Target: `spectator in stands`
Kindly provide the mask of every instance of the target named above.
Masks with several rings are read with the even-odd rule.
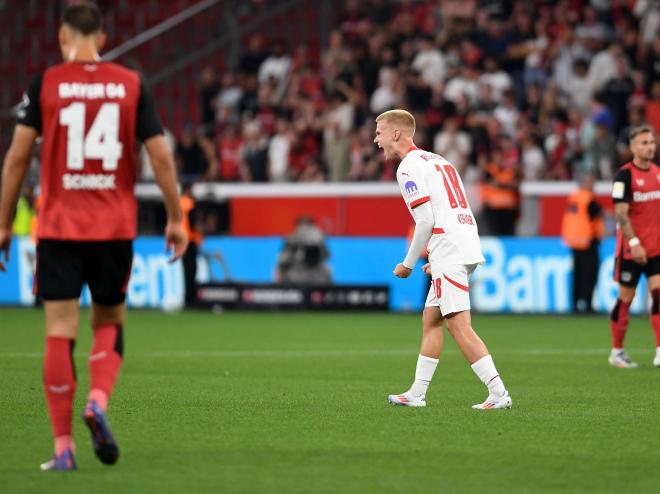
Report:
[[[649,48],[645,57],[643,66],[645,83],[645,92],[650,95],[652,91],[652,86],[654,82],[660,80],[660,31],[653,39],[653,42]]]
[[[350,166],[350,135],[353,129],[355,110],[354,105],[340,92],[338,91],[331,95],[329,103],[323,118],[323,137],[324,159],[329,171],[329,178],[332,182],[346,180]]]
[[[515,95],[512,90],[506,90],[503,95],[502,100],[495,109],[493,115],[502,127],[503,132],[512,137],[516,135],[518,121],[520,114],[516,104]]]
[[[614,122],[614,131],[616,135],[628,124],[627,119],[627,112],[628,102],[635,89],[634,81],[630,75],[625,58],[619,57],[615,62],[615,68],[616,72],[615,76],[606,82],[603,91],[608,107],[612,115]]]
[[[543,178],[545,170],[545,157],[541,148],[534,137],[529,134],[522,139],[522,152],[521,156],[522,160],[522,173],[523,179],[531,181],[536,180],[540,180]]]
[[[660,80],[656,80],[652,86],[651,93],[651,97],[646,104],[645,111],[646,120],[655,130],[656,134],[660,134]]]
[[[619,42],[614,42],[606,48],[596,54],[591,61],[588,74],[593,93],[599,92],[610,79],[616,76],[616,66],[617,60],[623,57],[623,53],[622,48]]]
[[[249,39],[246,52],[241,56],[239,63],[240,72],[245,76],[251,77],[252,76],[256,77],[263,62],[268,55],[264,49],[263,36],[260,34],[254,34]]]
[[[501,100],[504,93],[513,88],[513,82],[511,76],[501,68],[497,60],[493,57],[487,57],[484,61],[484,71],[479,78],[479,83],[489,85],[492,90],[492,97],[495,102],[499,103]]]
[[[253,120],[245,123],[243,130],[243,139],[244,141],[239,154],[239,167],[242,180],[246,182],[268,182],[268,141],[261,131],[259,123]]]
[[[584,18],[582,23],[577,26],[576,35],[583,45],[592,53],[596,53],[603,49],[604,46],[611,34],[609,29],[605,23],[601,22],[598,12],[592,5],[586,5],[583,11]]]
[[[292,133],[289,122],[285,117],[277,117],[275,125],[275,134],[271,137],[268,152],[268,163],[269,169],[268,174],[271,182],[285,182],[289,180],[289,159],[292,137]]]
[[[405,99],[408,110],[415,115],[419,115],[427,110],[431,104],[432,93],[430,88],[423,78],[420,72],[415,69],[409,69],[406,75],[405,82]]]
[[[218,115],[217,120],[223,124],[235,125],[239,123],[240,117],[240,108],[243,95],[243,90],[234,73],[230,71],[225,71],[221,78],[221,83],[214,104]]]
[[[419,39],[417,47],[417,52],[412,61],[411,67],[420,73],[426,85],[431,87],[443,82],[447,73],[446,61],[442,51],[435,46],[434,40],[431,35],[425,35]]]
[[[404,97],[404,85],[398,70],[392,70],[385,72],[381,71],[379,85],[370,97],[370,109],[373,114],[379,114],[392,108],[400,106]]]
[[[588,77],[589,62],[585,59],[577,59],[573,65],[573,70],[567,81],[564,89],[571,96],[573,105],[586,117],[591,109],[592,91],[592,86]]]
[[[644,104],[632,102],[628,106],[628,126],[622,129],[617,140],[616,145],[618,156],[618,163],[626,163],[632,160],[633,156],[629,148],[629,136],[632,129],[646,124],[645,117]]]
[[[271,79],[275,81],[278,91],[282,93],[286,90],[286,85],[291,65],[291,57],[286,54],[284,44],[278,40],[273,46],[272,53],[264,60],[259,68],[258,81],[260,85],[264,85]]]
[[[585,164],[586,172],[594,174],[603,180],[610,180],[614,174],[615,168],[618,166],[616,148],[616,142],[610,130],[609,122],[602,116],[595,118],[593,122],[595,129],[594,136],[589,147],[586,151],[586,162]]]
[[[185,126],[181,132],[175,148],[175,157],[180,180],[181,182],[190,183],[198,181],[204,177],[208,171],[208,160],[202,147],[190,124]]]
[[[460,130],[458,117],[454,115],[446,118],[442,131],[436,134],[433,143],[433,149],[435,153],[442,156],[452,163],[459,173],[463,174],[468,164],[468,158],[471,152],[472,148],[470,136],[467,132]]]
[[[219,87],[214,69],[208,66],[203,69],[201,76],[200,105],[200,110],[202,129],[204,135],[210,137],[214,134],[214,129],[216,118],[216,113],[215,100]]]
[[[298,182],[317,183],[326,181],[326,174],[320,160],[315,156],[313,156],[308,158],[305,162],[304,167],[298,177]]]
[[[351,167],[349,172],[348,179],[352,181],[377,181],[383,179],[384,175],[391,181],[391,176],[387,177],[385,174],[385,169],[382,157],[382,153],[378,153],[376,148],[373,144],[374,127],[372,122],[367,122],[352,136],[351,151]]]
[[[228,125],[220,135],[218,142],[218,152],[219,154],[217,170],[211,170],[209,174],[212,180],[218,180],[224,182],[233,182],[241,180],[240,167],[240,160],[243,144],[243,139],[239,131],[238,125]]]
[[[153,168],[151,165],[149,156],[144,146],[141,146],[138,172],[139,180],[143,182],[155,182]],[[174,153],[176,146],[176,139],[173,133],[166,127],[163,128],[165,140],[171,152]]]

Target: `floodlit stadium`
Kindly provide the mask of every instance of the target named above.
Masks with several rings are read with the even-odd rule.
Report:
[[[660,126],[660,1],[523,0],[0,0],[0,365],[5,377],[0,400],[1,490],[8,493],[132,492],[325,493],[428,492],[657,492],[660,455],[660,172],[656,142]]]

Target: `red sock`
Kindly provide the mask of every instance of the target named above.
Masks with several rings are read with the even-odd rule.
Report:
[[[660,347],[660,288],[656,288],[651,291],[652,300],[651,311],[651,317],[650,315],[651,324],[655,337],[656,347]]]
[[[56,442],[56,455],[62,452],[57,450],[68,444],[72,444],[71,438],[72,424],[72,403],[76,388],[76,377],[73,359],[73,351],[75,344],[75,340],[62,337],[48,336],[46,340],[46,345],[44,359],[44,386],[49,414]]]
[[[623,341],[628,327],[630,303],[623,302],[621,299],[618,299],[610,315],[611,322],[612,347],[620,349],[623,348]]]
[[[96,401],[101,408],[105,410],[122,363],[123,347],[123,329],[121,325],[105,325],[94,328],[94,342],[89,357],[90,385],[90,391],[88,399]]]

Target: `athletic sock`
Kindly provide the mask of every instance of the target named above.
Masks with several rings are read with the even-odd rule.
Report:
[[[66,448],[73,448],[72,431],[72,403],[76,388],[76,376],[73,358],[73,351],[75,344],[75,340],[63,337],[47,336],[44,357],[44,387],[49,415],[55,440],[55,453],[59,456]]]
[[[656,348],[660,347],[660,288],[656,288],[651,291],[652,300],[650,320],[651,324],[655,337],[656,344]]]
[[[417,363],[415,376],[415,380],[409,391],[412,395],[417,397],[426,394],[429,385],[432,379],[439,360],[419,354]]]
[[[119,325],[105,325],[94,328],[94,342],[89,356],[90,390],[88,397],[88,401],[96,401],[100,408],[105,411],[121,366],[123,353],[123,327]]]
[[[490,395],[499,396],[497,397],[503,396],[506,392],[503,382],[500,377],[495,366],[491,355],[486,355],[471,365],[472,369],[479,378],[488,388]]]
[[[610,320],[612,340],[612,349],[623,349],[623,342],[628,328],[630,303],[627,303],[618,298],[610,314]]]

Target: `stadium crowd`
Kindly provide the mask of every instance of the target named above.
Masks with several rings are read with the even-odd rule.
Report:
[[[394,180],[395,165],[385,162],[373,143],[374,116],[395,106],[410,109],[418,123],[416,142],[421,147],[435,151],[453,162],[468,182],[504,183],[514,191],[518,180],[569,179],[587,173],[608,181],[621,163],[628,159],[627,128],[647,122],[660,132],[660,2],[653,0],[478,1],[474,0],[346,0],[322,53],[311,53],[306,45],[291,46],[256,35],[251,38],[235,70],[219,72],[209,66],[200,77],[201,131],[192,127],[177,130],[176,154],[185,180],[265,182],[373,181]],[[508,202],[500,194],[494,202]]]

